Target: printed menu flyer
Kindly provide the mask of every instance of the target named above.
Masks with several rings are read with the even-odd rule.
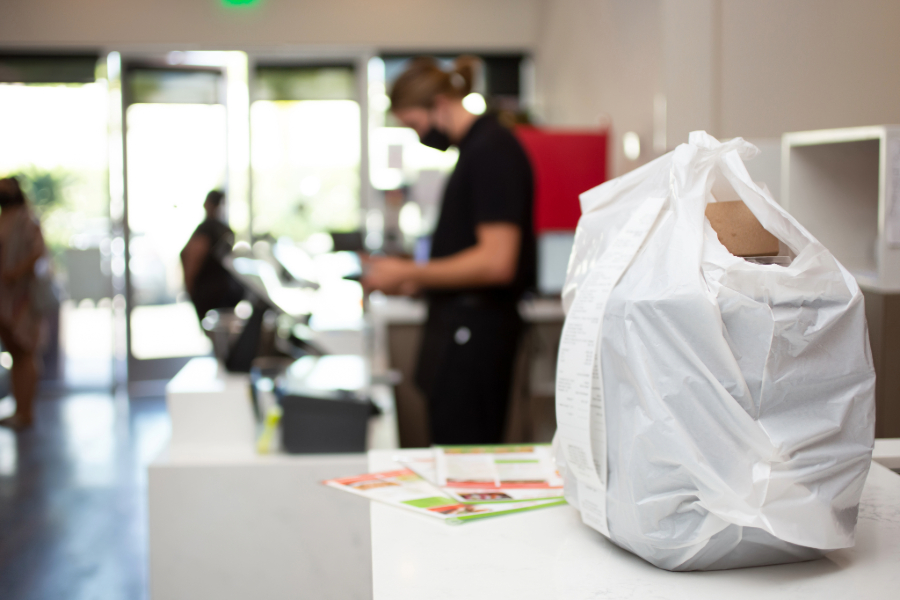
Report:
[[[408,451],[395,459],[460,503],[524,502],[545,499],[561,499],[563,495],[563,483],[556,470],[549,445],[512,446],[470,446],[442,447],[418,451]],[[444,465],[444,473],[438,474],[438,464]]]
[[[507,514],[563,504],[564,500],[556,499],[517,503],[513,505],[492,503],[480,504],[462,503],[439,492],[435,487],[410,469],[399,470],[333,479],[323,482],[325,485],[350,492],[370,499],[397,506],[443,520],[448,523],[462,523],[470,520]]]

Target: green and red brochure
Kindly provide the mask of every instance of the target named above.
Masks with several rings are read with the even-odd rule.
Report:
[[[407,451],[397,458],[398,462],[412,470],[449,496],[462,503],[527,502],[538,500],[562,499],[563,493],[563,482],[556,469],[550,444],[526,444],[521,445],[465,446],[442,446],[425,450]]]
[[[559,498],[512,504],[496,503],[462,503],[451,497],[443,494],[430,483],[408,468],[398,470],[333,479],[322,482],[326,485],[381,502],[440,519],[448,523],[463,523],[471,520],[519,512],[563,504],[565,501]]]

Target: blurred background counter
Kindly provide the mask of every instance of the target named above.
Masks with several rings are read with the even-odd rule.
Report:
[[[561,300],[557,297],[536,297],[520,302],[519,311],[527,326],[517,356],[505,437],[506,443],[531,442],[550,442],[556,429],[554,395],[556,359],[564,317]],[[424,301],[403,297],[378,296],[370,299],[369,306],[369,317],[372,328],[374,354],[372,363],[386,372],[393,372],[396,383],[394,388],[399,444],[402,448],[426,447],[430,445],[426,399],[415,384],[414,377],[423,325],[427,317],[427,308]]]
[[[319,485],[324,479],[358,474],[368,470],[365,453],[325,454],[257,453],[257,425],[251,406],[249,375],[228,373],[212,358],[193,359],[167,386],[167,402],[172,420],[172,437],[168,449],[151,464],[148,471],[150,586],[154,600],[209,596],[225,600],[255,597],[296,598],[300,589],[303,597],[330,599],[371,598],[371,560],[369,533],[369,506],[359,499]],[[398,445],[391,387],[376,383],[367,389],[381,413],[369,419],[367,448],[390,452]]]

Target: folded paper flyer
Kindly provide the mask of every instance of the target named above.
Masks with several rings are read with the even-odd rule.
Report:
[[[534,444],[530,445],[478,446],[450,446],[405,453],[397,458],[399,462],[459,502],[466,503],[524,502],[545,499],[560,499],[563,495],[563,483],[553,463],[550,445]]]
[[[325,485],[353,493],[370,499],[400,507],[443,520],[448,523],[463,523],[471,520],[519,512],[562,504],[566,501],[559,498],[506,505],[495,503],[476,504],[462,503],[453,498],[440,493],[434,486],[409,469],[402,469],[392,471],[326,480]]]

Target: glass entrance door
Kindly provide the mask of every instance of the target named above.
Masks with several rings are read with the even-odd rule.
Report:
[[[182,59],[190,53],[169,53],[164,61],[134,60],[125,63],[123,74],[127,196],[128,264],[129,381],[133,382],[169,379],[192,357],[210,354],[211,345],[201,328],[196,313],[184,289],[180,253],[196,228],[205,218],[203,203],[208,192],[215,189],[229,192],[229,112],[226,106],[227,70],[224,65],[230,53],[200,53],[203,60],[172,66],[172,55]]]

